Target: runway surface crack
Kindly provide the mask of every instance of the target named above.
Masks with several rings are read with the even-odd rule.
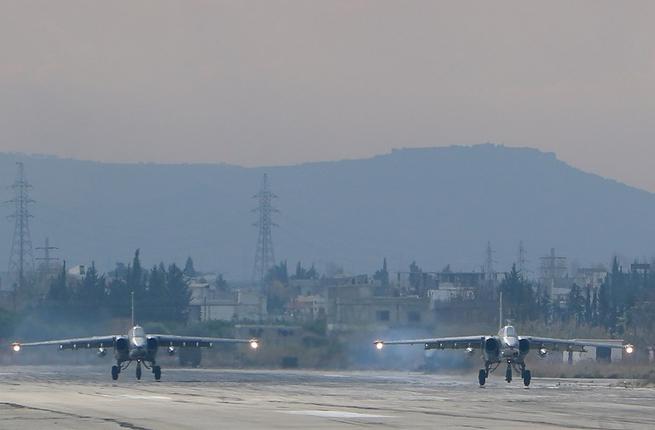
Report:
[[[136,425],[128,422],[113,418],[97,417],[76,414],[68,412],[54,410],[52,409],[28,406],[15,403],[5,402],[0,402],[0,405],[8,406],[8,407],[16,409],[23,409],[50,413],[74,418],[84,420],[91,420],[102,421],[116,424],[117,425],[122,428],[126,428],[132,430],[152,430],[152,429]]]

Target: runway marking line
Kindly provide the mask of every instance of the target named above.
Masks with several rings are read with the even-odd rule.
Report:
[[[122,394],[118,395],[96,394],[101,397],[119,399],[142,400],[164,400],[169,401],[173,399],[171,397],[151,395],[138,395]]]
[[[278,412],[294,415],[302,415],[319,417],[328,418],[394,418],[394,416],[371,414],[366,414],[351,412],[344,411],[340,411],[310,410],[299,410],[297,411],[280,411]]]

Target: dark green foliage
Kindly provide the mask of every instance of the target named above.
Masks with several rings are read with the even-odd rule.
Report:
[[[0,309],[0,343],[2,343],[1,341],[9,338],[14,332],[17,321],[17,317],[14,313],[7,311],[3,309]]]
[[[188,257],[186,261],[185,266],[183,270],[184,275],[189,277],[193,277],[197,275],[197,273],[194,267],[194,265],[193,261],[191,257]]]
[[[585,318],[587,301],[583,295],[581,288],[575,283],[572,286],[567,299],[566,319],[573,319],[579,325],[585,323]]]
[[[183,273],[175,264],[171,264],[168,269],[166,280],[165,314],[159,319],[166,320],[171,320],[181,322],[186,321],[188,312],[188,306],[190,298],[190,292],[186,281],[184,278]]]
[[[140,251],[138,248],[135,252],[131,265],[128,264],[126,280],[126,285],[128,292],[134,292],[135,307],[138,309],[143,309],[147,304],[150,299],[146,291],[147,281],[147,271],[143,270],[140,260]]]
[[[270,269],[266,277],[267,283],[266,291],[267,293],[267,309],[269,313],[280,315],[286,310],[286,306],[292,298],[294,296],[288,283],[289,279],[286,260],[274,266]]]
[[[59,307],[68,305],[70,297],[70,293],[67,286],[66,265],[66,261],[63,262],[62,269],[56,278],[52,280],[46,299],[46,302],[50,305]]]
[[[385,257],[383,260],[383,265],[381,269],[375,272],[374,276],[373,274],[373,279],[374,279],[381,282],[382,286],[389,286],[389,274],[387,266],[387,261]]]
[[[222,291],[228,291],[230,288],[226,280],[224,279],[222,274],[219,274],[216,279],[215,284],[217,290]]]
[[[417,265],[414,260],[410,265],[409,270],[410,274],[409,275],[409,283],[413,291],[417,292],[420,290],[422,282],[422,269]]]
[[[111,273],[109,282],[98,273],[94,262],[83,277],[78,280],[67,277],[65,264],[58,276],[52,279],[48,292],[40,307],[41,314],[55,317],[59,315],[72,319],[128,318],[131,313],[131,293],[134,291],[136,316],[137,322],[154,321],[177,323],[186,323],[190,294],[185,276],[178,266],[172,264],[166,268],[163,263],[154,267],[149,271],[143,269],[140,260],[139,250],[137,250],[130,265],[117,264],[117,270]]]
[[[81,316],[94,317],[98,317],[100,311],[107,311],[106,307],[108,300],[104,275],[99,275],[95,266],[95,262],[92,262],[92,265],[87,269],[86,274],[81,283],[71,290],[71,306],[77,314]]]
[[[318,273],[313,265],[308,269],[303,267],[300,261],[298,261],[295,273],[292,277],[292,279],[308,280],[311,279],[318,279]]]
[[[500,284],[499,288],[503,295],[503,306],[505,310],[505,315],[510,318],[519,321],[527,321],[537,318],[539,314],[538,311],[539,308],[532,285],[520,275],[514,264],[510,273],[506,274],[504,279]]]
[[[276,281],[282,283],[286,285],[289,279],[287,265],[287,261],[285,260],[276,265],[269,269],[266,278],[267,283],[271,284]]]

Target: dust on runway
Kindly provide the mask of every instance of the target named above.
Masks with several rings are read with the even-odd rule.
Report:
[[[254,370],[165,369],[162,382],[157,383],[147,372],[142,381],[136,381],[132,372],[126,371],[118,382],[112,382],[105,367],[41,366],[11,366],[0,369],[0,428],[25,430],[47,428],[84,429],[92,428],[123,429],[200,429],[204,428],[263,429],[406,428],[523,429],[527,428],[624,429],[655,429],[655,388],[631,388],[615,380],[534,379],[529,390],[516,383],[506,384],[501,377],[492,377],[485,388],[478,387],[475,375],[450,376],[395,372],[345,372]]]

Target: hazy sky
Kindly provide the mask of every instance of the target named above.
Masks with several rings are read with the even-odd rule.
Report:
[[[556,152],[559,157],[581,168],[655,191],[655,2],[617,1],[480,2],[454,1],[242,1],[54,1],[0,0],[0,150],[50,154],[107,161],[224,162],[248,165],[277,164],[368,156],[401,147],[480,143],[488,141],[514,146],[530,146]]]

